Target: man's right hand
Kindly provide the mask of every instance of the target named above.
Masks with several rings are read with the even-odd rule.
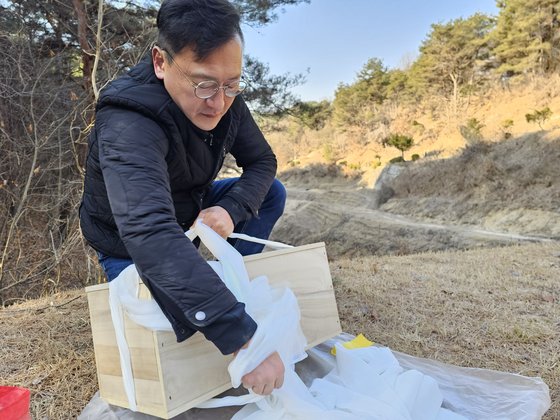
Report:
[[[285,370],[284,365],[278,353],[274,352],[252,371],[242,377],[242,383],[245,388],[251,390],[257,394],[264,395],[270,395],[274,389],[282,387],[284,380],[284,374]]]

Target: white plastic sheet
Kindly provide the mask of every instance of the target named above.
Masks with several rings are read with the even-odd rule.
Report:
[[[233,387],[239,386],[242,376],[252,370],[275,350],[279,352],[287,368],[284,387],[267,397],[252,395],[212,400],[202,406],[215,407],[239,404],[247,405],[233,416],[233,420],[303,419],[307,420],[382,419],[416,419],[453,420],[463,418],[494,418],[538,419],[548,409],[550,402],[546,385],[541,381],[528,384],[526,389],[519,388],[512,379],[518,376],[505,374],[508,383],[479,382],[479,375],[466,374],[464,369],[440,364],[441,371],[435,368],[438,363],[403,355],[403,367],[389,349],[375,347],[357,350],[348,350],[338,346],[335,366],[327,376],[314,380],[309,388],[295,372],[292,364],[302,359],[305,340],[299,326],[299,311],[295,297],[289,289],[272,289],[264,277],[249,281],[242,258],[229,244],[208,227],[197,223],[194,231],[187,234],[192,240],[197,234],[220,263],[211,265],[239,300],[246,303],[248,313],[257,321],[258,329],[248,348],[239,352],[229,367]],[[159,310],[160,317],[154,316],[158,309],[154,302],[141,306],[136,299],[138,278],[133,266],[128,268],[120,275],[127,280],[115,279],[111,285],[111,306],[116,330],[121,329],[123,308],[135,322],[153,329],[171,329]],[[133,381],[129,371],[130,362],[125,341],[122,349],[119,341],[125,385],[131,408],[135,409]],[[477,407],[488,407],[483,402],[490,399],[493,387],[500,390],[498,394],[501,403],[485,411],[476,411]],[[507,410],[513,411],[512,406],[518,406],[514,417],[507,414]],[[493,372],[488,376],[497,378],[499,373]],[[417,361],[424,370],[415,369]],[[455,414],[446,407],[464,415]]]
[[[470,419],[499,420],[538,420],[545,414],[550,407],[551,403],[549,388],[541,378],[532,377],[486,369],[460,367],[429,359],[421,358],[394,351],[392,352],[403,369],[414,369],[432,377],[437,382],[443,398],[443,407],[447,408]],[[355,336],[344,333],[309,350],[309,359],[328,365],[333,363],[333,357],[330,353],[330,349],[339,342],[351,341]]]
[[[435,380],[416,370],[404,370],[388,348],[376,347],[349,350],[337,344],[335,368],[323,378],[315,379],[308,389],[294,371],[287,372],[285,386],[264,400],[247,405],[231,419],[236,420],[359,420],[363,419],[380,420],[459,420],[465,418],[442,407],[443,398]]]
[[[427,359],[412,356],[397,352],[393,352],[401,366],[406,369],[415,369],[436,379],[443,397],[443,406],[470,419],[527,420],[536,420],[541,418],[550,406],[549,388],[541,379],[485,369],[459,367]],[[335,357],[331,355],[330,350],[335,344],[351,340],[354,336],[344,333],[307,351],[308,357],[296,365],[296,373],[306,385],[310,386],[315,379],[324,377],[335,368],[336,362]],[[107,404],[96,393],[77,420],[158,420],[156,417]],[[203,409],[195,408],[177,416],[172,420],[229,420],[240,409],[236,407],[221,407],[223,408]],[[238,395],[241,389],[231,389],[223,395]]]

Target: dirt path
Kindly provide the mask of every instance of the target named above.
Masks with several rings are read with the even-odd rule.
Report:
[[[421,220],[372,209],[372,190],[343,185],[332,188],[306,188],[288,186],[288,200],[285,214],[274,233],[276,239],[290,243],[299,244],[320,241],[327,242],[330,255],[407,254],[432,250],[459,249],[488,246],[498,246],[512,243],[531,242],[552,242],[549,238],[486,230],[472,225],[450,225]]]
[[[501,240],[518,242],[522,241],[537,242],[552,242],[552,239],[533,236],[528,236],[487,230],[471,226],[429,223],[377,210],[361,210],[351,209],[352,214],[360,214],[367,215],[378,220],[382,220],[392,224],[419,228],[424,229],[436,229],[453,232],[468,238],[475,238],[491,240]]]

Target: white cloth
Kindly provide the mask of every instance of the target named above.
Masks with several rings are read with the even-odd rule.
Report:
[[[284,386],[265,399],[245,406],[231,420],[388,420],[457,420],[466,418],[441,407],[443,399],[436,382],[430,377],[415,370],[404,370],[388,348],[373,347],[349,350],[337,344],[336,353],[336,368],[324,378],[315,379],[308,389],[294,371],[287,372]]]
[[[296,298],[291,290],[286,288],[272,288],[265,277],[259,277],[250,281],[242,257],[233,247],[210,228],[197,221],[193,230],[186,233],[192,241],[197,235],[219,262],[211,262],[212,267],[240,302],[244,302],[248,313],[256,320],[258,326],[248,348],[241,350],[228,367],[233,387],[239,387],[243,376],[253,370],[276,350],[284,362],[286,373],[283,387],[266,397],[253,394],[209,400],[198,407],[218,407],[232,405],[246,405],[232,419],[237,420],[286,420],[290,419],[313,420],[380,419],[403,420],[455,420],[464,418],[440,407],[443,399],[437,384],[432,378],[417,371],[402,369],[389,349],[373,347],[349,350],[337,344],[336,368],[324,378],[316,379],[309,389],[295,373],[294,364],[304,358],[306,342],[300,326],[300,314]],[[153,300],[144,301],[137,298],[138,275],[134,266],[128,266],[110,285],[111,309],[119,346],[125,388],[131,410],[137,410],[128,349],[124,335],[123,318],[124,311],[136,323],[155,330],[171,330],[171,326]]]

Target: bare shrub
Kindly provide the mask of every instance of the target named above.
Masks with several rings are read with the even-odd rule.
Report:
[[[0,147],[2,151],[0,165],[0,304],[9,304],[15,300],[35,296],[58,289],[62,286],[82,284],[87,277],[83,272],[87,259],[78,227],[77,207],[81,190],[82,164],[85,150],[83,134],[89,99],[69,76],[64,76],[65,65],[60,55],[41,55],[16,35],[1,38],[0,59],[4,64],[0,70],[0,93],[3,99],[0,103]]]

